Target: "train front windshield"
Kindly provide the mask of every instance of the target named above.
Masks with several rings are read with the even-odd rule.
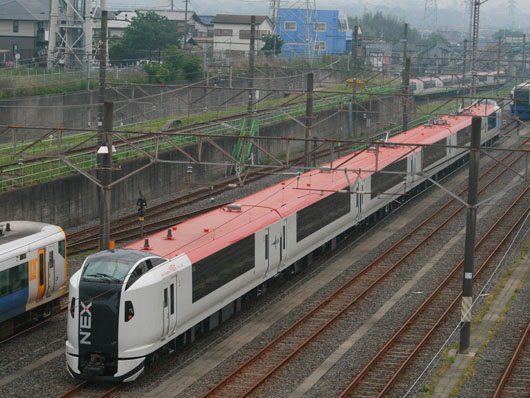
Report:
[[[140,252],[128,250],[118,250],[114,251],[104,251],[93,255],[87,258],[83,273],[82,280],[87,281],[104,281],[118,283],[123,283],[123,282],[131,268],[140,260],[147,255]]]

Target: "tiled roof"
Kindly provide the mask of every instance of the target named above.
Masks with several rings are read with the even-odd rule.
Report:
[[[49,20],[49,14],[50,0],[0,0],[0,19],[5,20],[16,20],[39,21],[45,21]]]

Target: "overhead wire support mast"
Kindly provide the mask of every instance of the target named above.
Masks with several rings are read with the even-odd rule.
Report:
[[[97,146],[101,149],[104,145],[108,145],[108,136],[106,137],[103,121],[105,112],[105,88],[107,60],[107,44],[108,12],[106,9],[106,0],[101,0],[101,35],[99,53],[100,66],[99,73],[98,111],[98,125]],[[106,231],[107,219],[108,218],[106,206],[101,206],[100,217],[100,248],[104,249],[108,248],[108,243],[110,235],[110,231]],[[112,157],[112,152],[106,157],[102,155],[98,148],[97,159],[98,180],[103,181],[107,181],[107,174],[105,169],[104,171],[105,166],[108,162],[108,156]],[[100,200],[104,204],[108,198],[110,210],[110,191],[103,189],[101,193]],[[111,118],[107,123],[112,123],[112,115]],[[110,116],[113,109],[111,105]]]
[[[474,97],[476,89],[476,80],[477,74],[476,70],[476,65],[478,50],[479,24],[480,5],[488,1],[486,0],[473,0],[473,19],[472,42],[472,46],[471,67],[470,66],[472,78],[471,81],[470,96],[472,101]]]

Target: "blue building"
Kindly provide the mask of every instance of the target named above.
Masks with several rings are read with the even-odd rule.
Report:
[[[286,56],[294,55],[305,56],[316,56],[326,54],[343,54],[347,49],[347,41],[351,42],[352,33],[349,29],[346,14],[335,10],[280,9],[278,15],[278,25],[275,32],[280,35],[284,42],[281,55]]]

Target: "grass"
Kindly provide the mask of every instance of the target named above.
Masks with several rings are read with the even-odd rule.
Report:
[[[515,269],[523,260],[530,251],[530,241],[529,239],[524,247],[518,255],[511,268],[501,277],[489,296],[485,299],[484,303],[479,310],[474,313],[472,320],[472,331],[476,330],[480,322],[488,312],[492,305],[495,299],[500,293],[506,284]],[[441,358],[441,365],[437,370],[433,379],[428,383],[423,385],[420,389],[424,398],[430,397],[434,392],[435,387],[455,360],[454,356],[450,355],[451,351],[457,351],[459,346],[456,342],[442,351]],[[495,325],[493,329],[489,331],[486,339],[480,346],[476,354],[483,352],[491,340],[495,337],[496,333],[504,319],[506,314],[509,309],[512,302],[516,297],[519,290],[518,288],[508,302]],[[476,371],[475,367],[477,362],[476,355],[470,362],[464,373],[462,374],[449,397],[455,397],[461,388],[470,377],[474,375]],[[529,277],[527,272],[526,277]]]

